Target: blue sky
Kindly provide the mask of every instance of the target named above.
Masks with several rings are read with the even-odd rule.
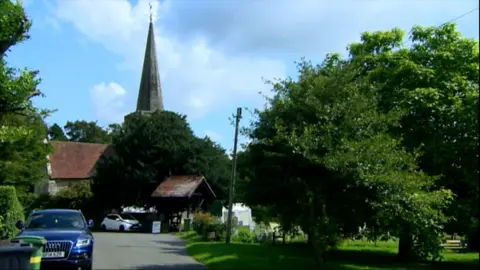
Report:
[[[270,90],[262,79],[283,78],[296,75],[294,62],[302,57],[318,62],[329,52],[344,52],[348,44],[359,39],[361,32],[390,29],[396,26],[409,30],[412,25],[437,26],[477,7],[478,0],[335,0],[165,0],[161,1],[125,0],[23,0],[27,13],[33,21],[30,40],[14,48],[7,59],[13,66],[39,70],[42,81],[40,88],[47,97],[34,100],[37,106],[59,110],[46,120],[50,124],[57,123],[62,126],[68,121],[80,120],[97,121],[102,125],[122,121],[124,115],[135,109],[149,17],[149,1],[153,6],[158,57],[165,108],[187,115],[190,123],[196,134],[200,136],[208,135],[230,151],[233,144],[233,129],[228,118],[240,107],[254,108],[263,105],[263,99],[257,92]],[[459,30],[464,35],[478,40],[478,10],[456,21]],[[242,124],[247,125],[247,115]]]

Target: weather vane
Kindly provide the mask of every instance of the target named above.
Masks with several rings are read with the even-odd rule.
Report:
[[[150,1],[149,6],[149,12],[150,22],[152,22],[152,5]]]

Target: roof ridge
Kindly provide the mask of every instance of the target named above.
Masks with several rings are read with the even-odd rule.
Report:
[[[73,144],[77,144],[94,145],[106,145],[108,146],[112,144],[104,143],[98,143],[82,142],[66,141],[60,141],[52,140],[54,141],[50,141],[48,142],[54,143],[58,143]]]

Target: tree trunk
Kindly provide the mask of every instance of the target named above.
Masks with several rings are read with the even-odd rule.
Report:
[[[480,241],[479,237],[479,233],[477,232],[473,232],[468,235],[467,244],[469,249],[475,251],[480,251],[480,245],[479,241]]]
[[[309,235],[309,240],[311,239],[314,248],[315,258],[319,266],[323,266],[325,262],[324,257],[325,253],[324,250],[321,245],[319,245],[311,235]]]
[[[397,252],[398,259],[402,262],[409,262],[411,259],[411,253],[413,245],[413,241],[412,236],[410,230],[407,225],[407,227],[405,227],[403,232],[401,233],[399,241],[398,254]]]

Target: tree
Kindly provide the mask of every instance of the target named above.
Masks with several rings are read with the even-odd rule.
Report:
[[[16,187],[19,196],[26,192],[31,186],[45,177],[45,167],[47,163],[47,156],[50,150],[48,145],[43,142],[46,137],[46,128],[43,119],[50,111],[37,109],[32,103],[31,98],[43,95],[37,88],[39,80],[37,71],[19,70],[9,67],[6,61],[8,51],[15,45],[28,39],[28,32],[31,25],[20,3],[7,0],[0,0],[0,12],[1,16],[0,23],[0,185],[12,185]]]
[[[101,198],[104,208],[118,208],[122,205],[129,205],[150,206],[154,203],[150,199],[151,194],[158,184],[168,175],[196,174],[201,173],[205,175],[215,192],[220,194],[226,189],[225,185],[229,178],[230,161],[224,150],[207,138],[203,139],[195,137],[187,121],[185,116],[167,111],[157,111],[147,116],[143,115],[134,115],[118,129],[114,132],[113,139],[114,155],[102,159],[97,168],[97,174],[93,182],[92,188],[96,198]]]
[[[110,143],[112,139],[108,129],[105,129],[98,125],[97,122],[91,121],[91,122],[76,120],[78,121],[72,122],[68,121],[64,127],[66,135],[67,135],[69,140],[75,142],[100,143]]]
[[[47,128],[41,116],[37,115],[27,116],[13,114],[3,117],[3,121],[0,121],[0,125],[13,126],[24,126],[31,130],[31,135],[18,138],[13,142],[7,143],[0,143],[0,185],[12,185],[16,187],[19,198],[24,193],[30,190],[31,186],[46,178],[47,174],[45,169],[48,161],[47,157],[52,149],[45,141],[47,134]]]
[[[476,217],[478,209],[478,180],[479,175],[478,162],[478,118],[474,112],[478,110],[479,50],[478,41],[465,38],[455,30],[455,24],[449,23],[439,27],[413,27],[410,37],[412,45],[409,49],[403,46],[404,32],[398,29],[363,34],[361,42],[352,44],[349,49],[350,57],[349,61],[361,65],[363,74],[370,74],[369,80],[372,85],[376,85],[379,89],[380,108],[385,112],[396,108],[405,112],[400,121],[400,125],[391,130],[391,134],[401,140],[403,146],[410,150],[421,147],[421,154],[418,159],[420,168],[426,173],[440,176],[436,185],[451,189],[455,195],[455,200],[446,213],[454,216],[446,228],[448,233],[470,234],[476,230]]]
[[[60,190],[56,193],[54,198],[56,207],[67,208],[80,209],[84,210],[84,209],[89,206],[91,197],[92,198],[93,194],[91,190],[91,181],[78,181],[80,182],[71,184],[66,188]]]
[[[366,222],[395,235],[414,234],[416,238],[408,243],[408,253],[423,258],[438,257],[441,224],[446,220],[440,211],[449,200],[449,191],[441,189],[436,192],[430,192],[435,179],[418,170],[415,153],[408,152],[400,145],[400,141],[390,135],[389,131],[397,126],[403,112],[399,110],[382,111],[379,107],[378,89],[369,82],[368,74],[361,75],[362,66],[341,59],[339,55],[328,55],[321,65],[315,66],[305,60],[299,64],[299,80],[286,79],[273,83],[274,96],[268,100],[268,104],[263,111],[257,111],[257,121],[253,123],[248,133],[252,140],[248,149],[254,176],[247,185],[246,200],[247,204],[267,206],[276,213],[283,228],[290,228],[297,223],[308,233],[317,254],[318,261],[322,264],[328,250],[335,247],[341,237],[348,236]],[[432,222],[425,224],[426,219]]]
[[[6,60],[8,51],[15,45],[28,39],[29,37],[28,32],[32,23],[28,19],[20,3],[7,0],[0,0],[0,12],[2,15],[0,22],[0,120],[8,115],[13,114],[32,115],[39,114],[43,116],[47,115],[50,111],[36,109],[30,100],[34,97],[43,95],[37,88],[40,81],[37,76],[39,72],[26,70],[21,71],[7,66]],[[0,143],[9,143],[30,135],[32,131],[26,126],[10,126],[3,124],[0,128]]]
[[[68,141],[68,139],[64,133],[63,129],[57,124],[53,124],[52,126],[48,128],[48,136],[49,140],[54,141]]]

